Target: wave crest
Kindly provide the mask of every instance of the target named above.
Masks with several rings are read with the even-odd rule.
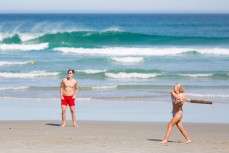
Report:
[[[204,94],[192,93],[188,93],[188,96],[199,97],[210,97],[217,98],[215,97],[222,98],[228,98],[229,96],[229,94]]]
[[[0,61],[0,66],[4,66],[15,65],[22,65],[31,64],[32,61],[20,62],[14,62],[4,61]]]
[[[24,51],[37,50],[43,50],[47,48],[48,48],[49,44],[47,43],[42,43],[40,44],[0,44],[0,50],[6,51],[7,50],[20,50]]]
[[[96,70],[88,69],[86,70],[76,70],[76,72],[80,72],[89,74],[93,74],[106,72],[106,70]]]
[[[121,79],[146,79],[153,78],[158,76],[158,74],[154,74],[150,73],[151,74],[143,73],[127,73],[121,72],[119,73],[105,73],[105,77],[106,76],[110,78]]]
[[[29,87],[23,86],[19,87],[0,87],[0,90],[20,90],[29,89]]]
[[[144,61],[144,58],[142,57],[124,57],[120,58],[115,57],[111,58],[111,59],[116,62],[127,63],[136,63]]]
[[[28,78],[41,77],[45,77],[58,76],[59,74],[58,72],[54,72],[38,71],[33,71],[29,72],[22,72],[18,73],[6,72],[2,72],[0,73],[0,77],[5,78]]]
[[[111,86],[93,86],[90,88],[97,90],[102,90],[111,89],[115,89],[119,86],[117,85],[113,85]]]
[[[85,48],[80,48],[62,47],[57,47],[59,48],[55,48],[52,50],[62,52],[67,54],[70,53],[80,54],[93,55],[98,55],[117,56],[173,56],[185,53],[187,53],[195,51],[199,53],[200,54],[219,55],[229,55],[229,48],[180,48],[176,47],[166,48],[155,48],[157,47],[151,48],[125,48],[121,47],[109,48],[95,48],[91,49]]]

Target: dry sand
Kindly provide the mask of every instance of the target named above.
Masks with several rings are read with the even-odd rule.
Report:
[[[158,143],[163,139],[166,131],[167,123],[156,123],[152,122],[148,123],[144,122],[111,122],[89,121],[79,121],[79,128],[75,128],[71,126],[71,122],[68,122],[68,126],[61,128],[58,121],[0,121],[0,153],[68,153],[72,152],[81,153],[139,153],[162,152],[168,152],[175,153],[179,152],[192,153],[229,153],[229,124],[210,124],[188,123],[184,123],[184,126],[193,142],[189,144],[184,144],[185,140],[177,128],[174,125],[171,136],[167,144],[162,144]]]

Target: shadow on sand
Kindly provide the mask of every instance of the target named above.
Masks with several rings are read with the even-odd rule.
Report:
[[[45,124],[51,126],[61,126],[61,124],[49,123]]]
[[[164,140],[160,139],[148,139],[148,141],[151,141],[160,142]],[[181,141],[169,141],[167,142],[174,143],[181,143]]]

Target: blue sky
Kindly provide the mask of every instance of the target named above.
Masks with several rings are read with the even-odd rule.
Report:
[[[0,12],[12,13],[21,12],[19,13],[28,12],[34,12],[45,13],[49,12],[58,13],[118,13],[183,13],[181,12],[188,13],[229,13],[229,0],[0,0]]]

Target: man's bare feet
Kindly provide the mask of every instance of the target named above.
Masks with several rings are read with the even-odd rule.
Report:
[[[167,143],[167,140],[164,140],[159,143],[163,144]]]
[[[80,127],[75,123],[73,123],[73,127]]]
[[[191,140],[188,140],[184,143],[186,144],[191,143]]]
[[[62,124],[61,127],[65,127],[66,125],[67,124]]]

